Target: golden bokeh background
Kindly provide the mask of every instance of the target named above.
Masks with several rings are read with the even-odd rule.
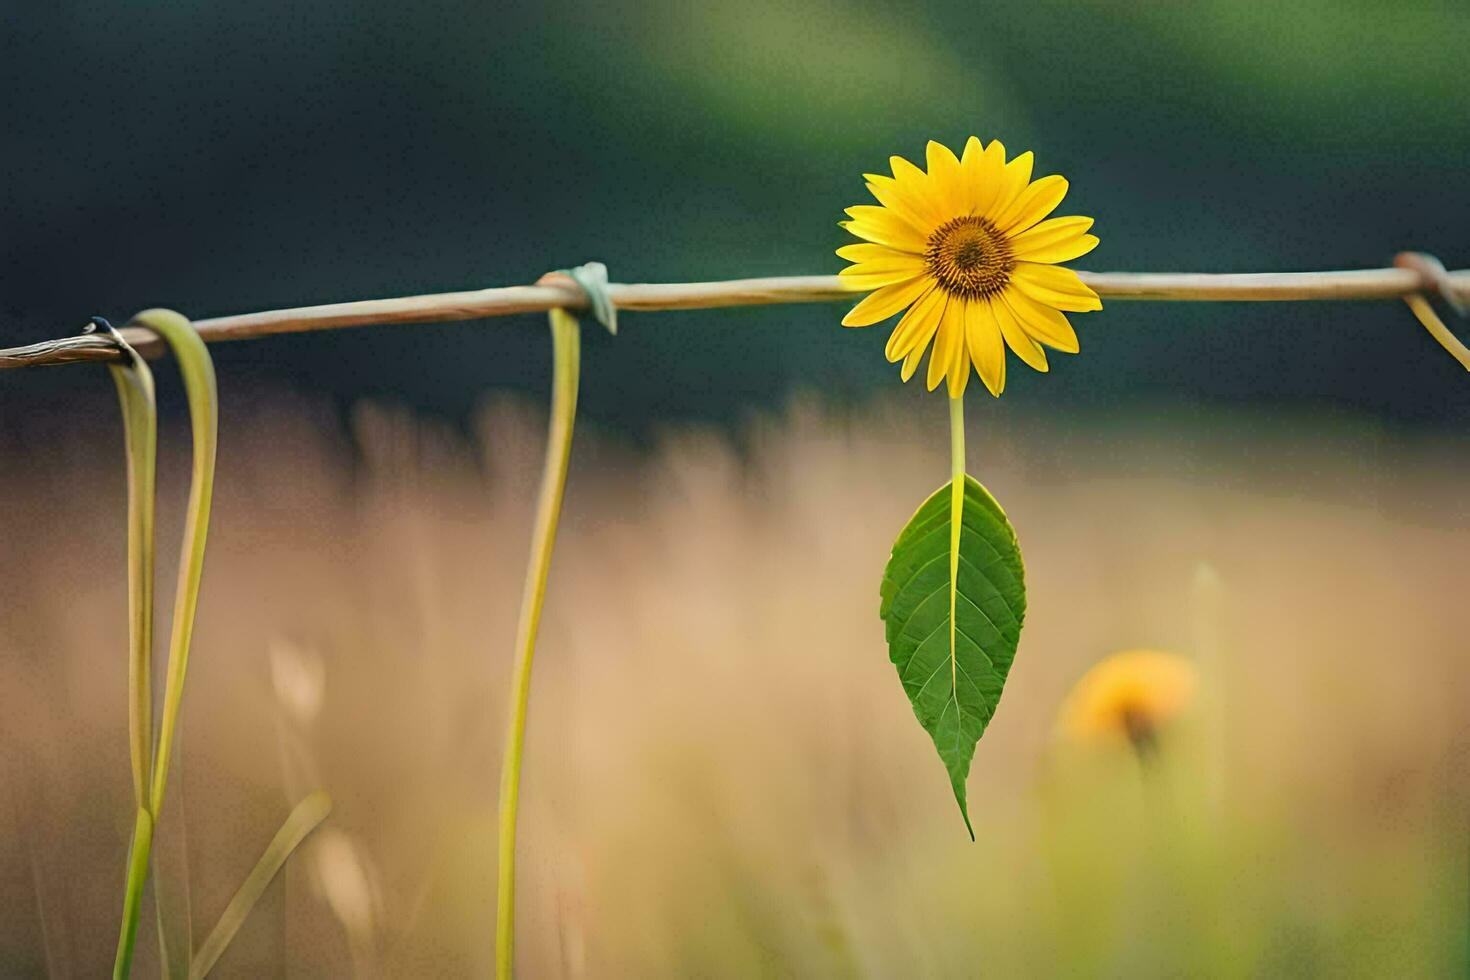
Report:
[[[879,575],[895,530],[946,474],[943,404],[903,394],[853,408],[802,395],[731,430],[670,426],[640,445],[586,422],[579,429],[536,667],[523,793],[519,962],[526,977],[1188,975],[1447,976],[1466,965],[1470,837],[1470,663],[1463,591],[1470,568],[1470,459],[1457,439],[1332,416],[1223,415],[1056,426],[997,419],[989,401],[970,405],[970,467],[1008,509],[1027,557],[1030,611],[1004,701],[976,756],[969,784],[978,842],[969,843],[940,766],[889,665],[877,612]],[[182,760],[162,831],[175,849],[184,826],[196,939],[209,927],[292,803],[318,785],[335,797],[335,812],[282,873],[220,964],[219,976],[485,976],[492,964],[495,800],[510,651],[545,421],[539,405],[504,396],[487,403],[468,432],[396,407],[363,402],[342,420],[325,401],[227,392],[216,508],[184,715]],[[0,484],[6,561],[0,567],[1,896],[0,973],[92,976],[106,971],[129,833],[121,432],[100,410],[94,426],[51,441],[2,429]],[[1187,657],[1199,675],[1196,696],[1142,765],[1122,738],[1074,743],[1058,732],[1058,714],[1074,682],[1107,653],[1143,646]],[[169,583],[187,470],[183,430],[164,427],[159,582]],[[139,970],[153,970],[150,925],[141,930]]]

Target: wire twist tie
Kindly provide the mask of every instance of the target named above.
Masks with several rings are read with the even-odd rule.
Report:
[[[136,351],[124,338],[122,334],[107,318],[100,316],[92,316],[82,331],[83,336],[96,333],[104,334],[113,342],[129,363],[135,366],[142,360]]]
[[[609,294],[609,283],[607,267],[602,263],[594,261],[573,268],[556,270],[541,277],[537,285],[551,284],[560,279],[570,279],[586,295],[588,307],[595,319],[613,335],[617,334],[616,308]]]

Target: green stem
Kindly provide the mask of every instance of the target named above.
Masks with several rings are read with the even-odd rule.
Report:
[[[580,328],[574,316],[558,308],[550,312],[554,364],[552,406],[546,456],[519,619],[508,726],[502,764],[499,809],[498,882],[496,944],[496,975],[503,980],[509,980],[514,970],[514,926],[515,852],[519,788],[533,657],[567,473],[577,400],[580,363]]]
[[[965,483],[965,454],[963,396],[959,395],[950,398],[951,450],[951,523],[950,559],[949,619],[950,625],[950,659],[952,671],[952,691],[957,690],[956,612],[958,576]]]
[[[136,812],[134,837],[130,853],[129,864],[125,890],[123,914],[113,972],[114,980],[123,980],[129,976],[133,957],[143,889],[146,881],[153,834],[153,821],[146,809],[140,807]]]
[[[957,482],[963,487],[963,479],[966,474],[966,459],[964,426],[963,395],[950,398],[951,452],[952,481]],[[963,496],[962,491],[959,500]]]

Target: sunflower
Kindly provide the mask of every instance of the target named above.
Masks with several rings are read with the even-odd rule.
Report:
[[[938,142],[927,143],[927,173],[900,156],[890,158],[893,176],[866,174],[867,187],[880,204],[847,208],[851,220],[840,224],[864,242],[839,248],[836,254],[854,263],[840,273],[851,288],[871,290],[841,321],[847,327],[869,326],[906,310],[888,340],[885,353],[891,363],[902,361],[902,378],[909,381],[933,340],[926,380],[931,391],[945,378],[952,398],[964,393],[972,362],[991,394],[999,396],[1005,384],[1005,346],[1038,372],[1049,370],[1043,345],[1073,354],[1079,349],[1077,338],[1064,313],[1102,309],[1100,299],[1073,271],[1054,265],[1091,252],[1099,240],[1088,232],[1093,219],[1075,216],[1047,218],[1065,196],[1068,181],[1056,174],[1031,181],[1033,158],[1029,150],[1007,162],[1005,149],[998,139],[985,146],[972,135],[960,157]]]

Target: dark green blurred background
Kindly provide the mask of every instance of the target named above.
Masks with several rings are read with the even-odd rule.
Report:
[[[1462,2],[1121,2],[889,5],[841,0],[772,0],[704,6],[658,0],[636,4],[5,4],[3,22],[4,154],[0,343],[13,345],[71,332],[92,312],[123,318],[146,305],[170,305],[195,316],[531,281],[545,270],[599,258],[624,282],[835,272],[841,209],[864,198],[861,177],[897,152],[917,159],[930,136],[956,145],[971,133],[1036,151],[1039,171],[1066,173],[1074,190],[1062,210],[1095,215],[1103,245],[1079,265],[1095,269],[1249,271],[1379,266],[1407,247],[1435,252],[1453,268],[1470,264],[1470,83],[1470,6]],[[1458,428],[1470,419],[1470,384],[1399,304],[1120,304],[1079,319],[1083,355],[1057,361],[1050,379],[1013,365],[1004,412],[1163,411],[1244,403]],[[627,315],[622,337],[590,339],[584,405],[591,419],[635,433],[658,419],[735,417],[804,386],[845,401],[899,381],[880,354],[886,331],[842,332],[833,306]],[[268,380],[341,399],[381,394],[460,418],[493,386],[543,391],[548,360],[541,317],[300,337],[217,347],[226,398]],[[106,385],[78,368],[4,376],[0,412],[13,421]]]

